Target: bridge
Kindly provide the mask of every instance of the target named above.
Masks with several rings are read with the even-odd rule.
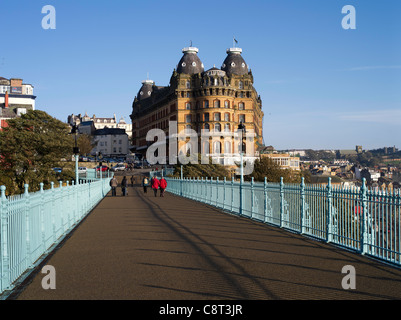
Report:
[[[194,184],[201,185],[197,179],[189,180],[169,179],[168,191],[164,197],[154,196],[150,189],[145,195],[140,185],[140,176],[136,176],[135,185],[128,188],[128,195],[123,197],[120,192],[113,198],[106,183],[101,190],[106,190],[104,199],[97,201],[91,212],[74,225],[56,246],[51,248],[28,275],[14,285],[12,290],[6,291],[8,300],[100,299],[139,300],[193,300],[214,299],[233,300],[352,299],[401,299],[401,270],[398,265],[349,248],[341,247],[334,241],[329,241],[293,231],[284,223],[276,225],[267,222],[251,210],[250,214],[235,214],[223,204],[219,208],[214,202],[219,203],[219,190],[208,204],[187,197],[201,196],[203,191],[195,189]],[[45,290],[42,285],[44,274],[40,272],[44,265],[53,266],[56,271],[56,289]],[[344,287],[344,279],[348,275],[343,271],[346,266],[355,268],[355,288]],[[231,192],[227,182],[219,181],[226,184],[224,194]],[[209,186],[214,183],[218,188],[219,183],[208,180]],[[370,242],[368,253],[373,250]],[[233,199],[226,203],[237,202]],[[267,186],[261,185],[262,191]]]

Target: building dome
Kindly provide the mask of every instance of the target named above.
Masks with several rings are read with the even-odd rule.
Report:
[[[194,47],[188,47],[181,50],[184,54],[177,66],[177,73],[190,74],[194,74],[201,73],[205,70],[203,64],[197,55],[198,51],[199,51],[198,48]]]
[[[229,77],[232,74],[239,75],[243,75],[248,74],[248,66],[245,62],[242,56],[241,57],[242,49],[240,48],[230,48],[225,52],[227,52],[227,56],[224,61],[222,65],[221,69],[226,72]]]
[[[137,97],[138,101],[143,100],[150,97],[153,90],[154,81],[150,80],[145,80],[143,81],[142,82],[142,86],[138,92]]]

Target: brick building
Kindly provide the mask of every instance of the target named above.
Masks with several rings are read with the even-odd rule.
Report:
[[[191,129],[200,134],[202,129],[221,133],[221,139],[202,142],[198,142],[198,152],[213,157],[225,154],[238,154],[239,148],[234,141],[223,140],[224,133],[232,133],[237,131],[240,123],[244,124],[247,131],[253,130],[255,134],[254,143],[256,152],[263,146],[262,129],[263,116],[261,99],[253,85],[254,81],[252,73],[242,56],[242,49],[238,48],[227,49],[227,55],[220,68],[215,67],[205,70],[203,64],[198,56],[198,48],[190,47],[182,49],[183,55],[173,72],[168,86],[157,86],[153,80],[144,80],[133,102],[131,118],[132,122],[132,143],[136,151],[145,155],[150,143],[145,139],[149,130],[157,128],[164,131],[168,140],[169,130],[169,121],[177,121],[177,132],[181,132],[187,129]],[[184,145],[189,145],[184,141],[179,141],[178,150]]]

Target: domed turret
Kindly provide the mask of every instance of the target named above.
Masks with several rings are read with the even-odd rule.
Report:
[[[242,56],[241,57],[242,49],[240,48],[230,48],[226,50],[227,54],[228,54],[223,63],[221,69],[226,72],[229,77],[231,74],[240,75],[248,74],[248,66],[245,62]]]
[[[142,86],[139,91],[137,95],[137,97],[138,101],[143,100],[150,97],[153,90],[154,81],[150,80],[146,80],[142,81]]]
[[[197,55],[198,51],[199,51],[198,48],[194,47],[188,47],[181,50],[184,54],[180,61],[179,62],[177,68],[177,73],[190,74],[194,74],[201,73],[205,70],[203,64]]]

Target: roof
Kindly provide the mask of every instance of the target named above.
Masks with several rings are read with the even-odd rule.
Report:
[[[94,133],[94,135],[124,135],[126,134],[125,129],[117,128],[110,128],[104,127],[106,128],[96,130]]]
[[[229,77],[231,74],[240,75],[248,74],[248,66],[245,62],[245,61],[241,55],[242,49],[240,48],[229,48],[231,49],[227,49],[227,56],[224,61],[221,69],[226,72]]]
[[[204,67],[203,64],[197,55],[198,49],[198,48],[193,47],[183,48],[182,51],[184,54],[182,58],[180,60],[177,67],[177,73],[192,74],[202,73],[204,71]]]

